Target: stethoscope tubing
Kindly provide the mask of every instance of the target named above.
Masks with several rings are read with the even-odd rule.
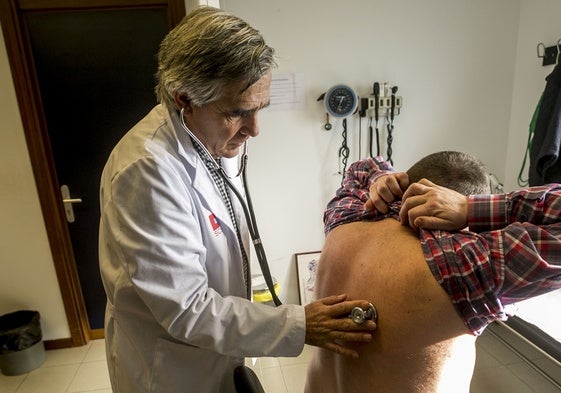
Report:
[[[248,156],[245,152],[242,158],[242,169],[241,173],[243,186],[245,191],[247,203],[239,191],[232,183],[222,168],[221,167],[219,172],[223,179],[238,199],[241,205],[248,225],[248,229],[253,242],[255,251],[265,280],[275,304],[277,306],[282,304],[278,298],[274,289],[274,285],[268,264],[266,255],[260,236],[251,198],[247,184],[246,169]]]
[[[256,219],[251,198],[247,184],[246,170],[248,157],[247,152],[247,141],[244,142],[243,152],[241,159],[241,168],[239,168],[237,176],[241,175],[242,185],[245,191],[245,198],[235,186],[224,170],[217,162],[208,150],[186,125],[183,116],[184,109],[182,108],[179,115],[182,127],[190,136],[195,142],[199,144],[205,154],[213,164],[225,183],[235,195],[242,207],[249,231],[262,273],[275,305],[278,306],[282,304],[276,293],[267,260],[266,254],[260,237]],[[251,282],[247,282],[247,297],[251,299]]]

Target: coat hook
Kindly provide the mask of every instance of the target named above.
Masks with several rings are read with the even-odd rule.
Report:
[[[545,45],[543,43],[539,43],[537,46],[537,54],[538,58],[544,58],[545,56]],[[540,48],[542,48],[543,49],[542,54],[540,54]]]
[[[542,66],[552,65],[556,64],[558,60],[558,56],[561,51],[561,39],[559,39],[556,44],[551,46],[547,47],[542,43],[537,44],[537,53],[539,58],[542,58]]]

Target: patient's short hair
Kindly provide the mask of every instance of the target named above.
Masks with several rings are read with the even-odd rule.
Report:
[[[451,151],[441,151],[429,155],[421,159],[412,166],[407,172],[410,184],[417,182],[425,178],[436,184],[456,191],[464,195],[484,194],[491,192],[488,173],[483,163],[478,159],[466,153]]]

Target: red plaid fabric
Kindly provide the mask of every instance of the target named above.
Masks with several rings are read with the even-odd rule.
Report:
[[[336,192],[335,196],[328,204],[324,214],[324,229],[326,234],[337,226],[345,223],[363,220],[373,220],[385,218],[388,216],[381,216],[378,212],[369,211],[364,209],[364,204],[369,198],[369,190],[371,185],[375,180],[384,175],[394,171],[389,161],[385,161],[381,156],[376,157],[358,161],[352,164],[348,169],[345,174],[342,185]],[[395,208],[391,212],[394,214],[400,210]]]

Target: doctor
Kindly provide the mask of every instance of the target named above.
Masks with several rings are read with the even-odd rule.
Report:
[[[166,392],[234,392],[233,368],[244,363],[245,356],[298,356],[305,343],[332,350],[343,355],[357,356],[357,352],[344,346],[345,341],[369,342],[376,327],[373,321],[358,326],[347,316],[355,306],[367,308],[367,301],[347,301],[345,295],[329,297],[304,306],[287,304],[276,308],[251,302],[247,297],[251,292],[248,265],[249,244],[247,225],[239,202],[224,185],[213,162],[221,164],[242,193],[236,162],[240,147],[251,137],[258,136],[257,112],[268,105],[272,69],[275,65],[272,48],[267,46],[259,32],[237,17],[210,7],[201,7],[189,14],[162,42],[158,56],[157,106],[125,135],[112,152],[103,171],[100,194],[101,212],[99,253],[101,273],[107,297],[105,330],[107,359],[113,392]]]

